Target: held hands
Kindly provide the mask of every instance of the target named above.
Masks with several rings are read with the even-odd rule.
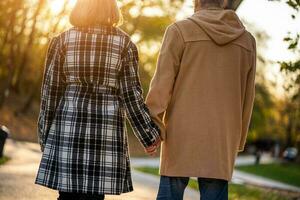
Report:
[[[158,138],[155,143],[151,146],[150,146],[147,148],[145,148],[146,153],[151,156],[154,156],[157,151],[157,150],[160,146],[161,142],[160,138]]]

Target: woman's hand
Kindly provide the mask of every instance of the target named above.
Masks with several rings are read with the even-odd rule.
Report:
[[[159,137],[154,144],[145,149],[146,153],[151,156],[154,156],[156,154],[157,150],[160,146],[161,142],[161,140]]]

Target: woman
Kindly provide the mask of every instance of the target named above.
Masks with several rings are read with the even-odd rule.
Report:
[[[39,130],[39,138],[43,154],[36,180],[36,183],[59,191],[59,200],[72,199],[104,199],[105,194],[119,195],[133,190],[130,171],[129,157],[125,124],[125,115],[129,119],[137,137],[150,154],[160,141],[160,133],[159,129],[150,118],[149,112],[143,101],[142,92],[138,74],[138,54],[136,46],[131,41],[128,35],[117,28],[121,21],[121,15],[115,0],[79,0],[71,13],[70,22],[74,27],[52,39],[48,51],[43,82],[41,108],[38,124]]]

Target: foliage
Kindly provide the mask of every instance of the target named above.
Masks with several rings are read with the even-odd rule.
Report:
[[[285,146],[297,146],[300,150],[300,58],[299,60],[300,54],[300,47],[299,43],[300,39],[300,33],[295,33],[293,36],[289,31],[286,37],[282,39],[288,44],[288,50],[295,54],[296,59],[291,60],[287,61],[279,61],[278,63],[280,64],[282,73],[285,74],[286,79],[284,89],[286,90],[286,94],[284,101],[282,105],[281,113],[283,121],[286,121],[282,125],[284,126],[285,132]],[[300,0],[268,0],[271,1],[276,1],[280,2],[285,3],[292,8],[293,12],[291,15],[292,20],[297,18],[296,14],[300,14]]]
[[[33,125],[36,125],[36,120],[39,106],[41,81],[42,81],[43,67],[47,47],[50,40],[53,36],[71,27],[68,21],[68,16],[72,8],[72,1],[68,0],[8,0],[4,1],[0,1],[0,105],[0,123],[4,123],[11,128],[14,133],[14,138],[33,141],[36,136]],[[183,0],[179,0],[175,1],[171,0],[123,0],[119,2],[124,19],[124,23],[120,28],[132,36],[132,40],[138,45],[140,53],[140,71],[141,79],[144,91],[148,91],[149,83],[154,71],[157,57],[162,37],[166,27],[174,21],[177,13],[183,4]],[[53,9],[55,4],[61,7]],[[10,119],[6,119],[8,115]],[[130,128],[128,132],[132,132]]]
[[[5,156],[4,157],[0,157],[0,165],[2,165],[6,163],[6,162],[10,160],[11,159]]]
[[[292,94],[287,101],[286,107],[286,111],[288,118],[287,133],[287,140],[286,142],[287,146],[294,146],[300,143],[300,61],[299,56],[297,60],[288,61],[280,62],[281,67],[281,71],[283,72],[291,79],[290,84],[287,85],[285,89]],[[300,44],[299,46],[300,38],[300,32],[293,36],[289,33],[284,39],[288,44],[288,49],[295,54],[295,55],[300,55]],[[286,2],[296,13],[300,13],[300,0],[287,0]],[[296,14],[291,14],[291,16],[294,20],[296,18]]]
[[[68,3],[66,1],[60,13],[54,14],[51,10],[49,5],[50,1],[44,0],[8,0],[0,2],[0,50],[0,108],[4,105],[5,99],[7,99],[11,91],[18,93],[24,100],[24,105],[22,105],[22,110],[27,108],[30,102],[36,97],[37,91],[41,82],[45,50],[52,35],[62,30],[64,26],[61,25],[61,20],[64,18]]]
[[[266,85],[266,83],[257,83],[256,86],[256,93],[253,112],[251,121],[250,128],[249,140],[255,140],[259,138],[273,137],[279,137],[279,136],[275,134],[278,130],[276,125],[277,123],[276,114],[277,116],[276,107],[276,102],[274,102],[274,98],[272,94],[270,92]]]
[[[25,114],[38,107],[41,82],[42,81],[43,65],[46,51],[50,38],[70,27],[68,20],[68,15],[72,7],[71,1],[67,0],[7,0],[5,1],[0,1],[0,108],[1,112],[8,111],[2,107],[13,108],[16,118],[34,119],[37,117],[29,117]],[[121,28],[131,36],[133,41],[138,44],[140,55],[140,72],[142,84],[146,95],[148,89],[150,80],[153,74],[164,31],[168,25],[175,21],[176,16],[183,4],[184,0],[123,0],[119,2],[125,20]],[[255,31],[258,45],[258,58],[260,67],[258,73],[257,93],[250,131],[250,139],[254,139],[267,136],[280,137],[277,133],[281,125],[279,117],[278,102],[268,89],[268,84],[263,78],[265,73],[264,68],[267,62],[260,53],[264,51],[265,41],[269,38],[265,33],[257,31],[256,27],[252,26]],[[60,2],[61,8],[54,11],[51,7],[54,2]],[[286,38],[287,42],[291,42],[291,47],[296,46],[292,36]],[[295,62],[291,62],[286,65],[286,69],[294,69]],[[291,113],[283,109],[282,113],[285,119]],[[288,120],[282,120],[284,125],[288,127]],[[32,112],[35,116],[37,112]],[[13,124],[14,120],[10,120]],[[18,130],[16,133],[20,134]]]
[[[149,83],[154,72],[155,67],[158,54],[163,34],[167,26],[173,22],[174,22],[178,11],[182,7],[183,0],[178,1],[168,0],[169,1],[161,0],[154,0],[146,1],[142,0],[136,1],[132,0],[123,1],[121,9],[125,19],[125,22],[121,28],[132,36],[133,41],[137,43],[140,53],[140,71],[141,79],[144,91],[148,91]]]
[[[291,7],[297,11],[299,11],[300,7],[300,1],[298,0],[289,0],[285,2]]]
[[[249,130],[248,141],[252,142],[258,139],[266,138],[279,139],[284,139],[282,127],[282,123],[280,117],[280,108],[278,104],[280,103],[279,99],[271,92],[272,82],[266,80],[265,76],[269,70],[268,67],[273,64],[270,60],[266,59],[263,54],[267,49],[267,43],[270,37],[266,32],[262,31],[254,24],[249,23],[245,21],[246,26],[249,31],[253,34],[256,39],[257,47],[257,62],[256,85],[256,92],[254,105],[252,117]]]
[[[57,34],[71,26],[68,23],[68,15],[72,7],[71,1],[63,0],[62,4],[59,0],[9,0],[5,1],[0,1],[0,79],[0,110],[8,98],[11,92],[18,94],[23,101],[16,112],[16,114],[24,113],[29,110],[32,103],[39,99],[39,89],[41,84],[45,54],[48,44],[52,36]],[[165,0],[152,0],[148,1],[140,0],[125,0],[120,2],[121,9],[125,19],[125,23],[121,28],[131,35],[140,48],[141,56],[141,79],[143,83],[144,89],[147,89],[153,71],[160,42],[164,31],[167,25],[174,21],[177,12],[181,7],[183,0],[179,1]],[[61,9],[51,9],[54,3],[61,5]]]

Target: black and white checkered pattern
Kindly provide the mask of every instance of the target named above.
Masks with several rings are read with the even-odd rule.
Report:
[[[136,47],[125,33],[115,27],[98,26],[100,27],[82,28],[75,27],[52,39],[47,56],[43,82],[41,107],[38,124],[38,130],[41,147],[44,151],[35,183],[65,192],[72,192],[98,194],[118,194],[132,191],[132,187],[126,129],[125,124],[125,117],[129,119],[136,135],[145,148],[151,145],[159,138],[159,129],[150,118],[149,112],[144,103],[138,72],[138,52]]]

